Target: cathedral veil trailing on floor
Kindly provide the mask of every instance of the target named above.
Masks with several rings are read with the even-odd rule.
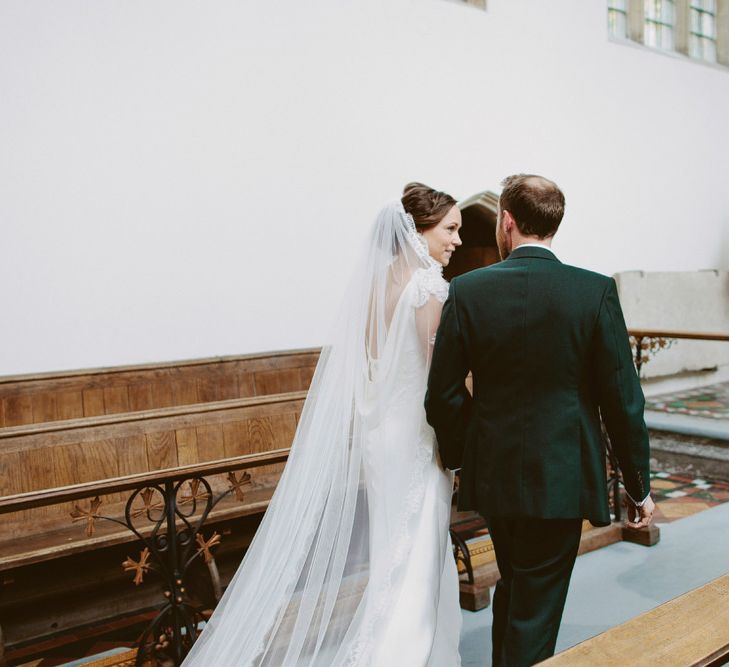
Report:
[[[437,464],[433,431],[426,423],[423,405],[429,357],[446,286],[412,220],[398,200],[381,210],[337,317],[330,345],[324,348],[301,417],[288,462],[266,514],[244,560],[207,625],[185,661],[185,667],[219,665],[359,665],[386,664],[417,665],[457,664],[460,620],[457,577],[448,535],[452,476]]]

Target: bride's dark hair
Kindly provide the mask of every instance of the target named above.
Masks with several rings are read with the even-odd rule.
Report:
[[[411,182],[405,186],[401,201],[406,212],[410,213],[413,217],[416,227],[421,230],[436,224],[442,220],[445,215],[457,202],[452,196],[444,192],[436,190],[419,182]]]

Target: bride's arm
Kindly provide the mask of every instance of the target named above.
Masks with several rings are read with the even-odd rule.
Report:
[[[423,306],[416,308],[415,315],[418,338],[421,343],[421,347],[425,356],[427,369],[430,365],[437,330],[440,322],[443,305],[434,295],[431,295]]]
[[[449,295],[444,306],[433,353],[432,364],[430,370],[425,404],[428,421],[436,430],[441,457],[445,466],[451,469],[458,469],[461,465],[471,411],[472,398],[465,385],[465,380],[470,370],[470,366],[458,318],[456,294],[456,279],[451,284]]]

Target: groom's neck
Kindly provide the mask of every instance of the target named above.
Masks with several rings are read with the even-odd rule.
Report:
[[[535,236],[526,236],[518,235],[513,238],[512,252],[521,245],[530,244],[540,245],[549,248],[551,248],[553,237],[542,238]]]

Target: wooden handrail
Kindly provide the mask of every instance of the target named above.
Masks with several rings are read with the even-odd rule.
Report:
[[[666,338],[717,341],[729,342],[729,333],[719,332],[696,332],[681,330],[640,329],[629,329],[628,334],[636,338]]]
[[[237,470],[253,468],[281,463],[287,460],[290,448],[285,448],[257,454],[251,454],[212,461],[200,464],[194,464],[136,474],[56,488],[17,494],[0,498],[0,514],[47,506],[94,496],[109,494],[161,483],[181,480],[192,477],[202,477]]]

